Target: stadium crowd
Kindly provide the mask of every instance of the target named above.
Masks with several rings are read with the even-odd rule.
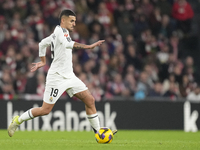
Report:
[[[0,0],[0,99],[20,97],[18,95],[30,94],[42,99],[45,86],[45,77],[52,61],[50,47],[47,51],[47,65],[35,73],[29,72],[33,62],[39,61],[38,52],[38,43],[44,38],[52,33],[55,26],[59,24],[58,16],[62,9],[72,9],[76,14],[77,19],[75,29],[71,36],[73,40],[82,43],[89,44],[104,38],[106,42],[101,46],[92,50],[73,50],[73,65],[75,74],[86,84],[97,102],[106,99],[114,99],[119,96],[122,96],[124,100],[130,98],[135,100],[139,100],[150,97],[162,98],[166,97],[171,100],[175,100],[179,98],[196,100],[200,101],[200,88],[198,85],[198,72],[192,56],[183,54],[184,50],[180,48],[180,41],[191,37],[192,30],[191,25],[195,13],[190,3],[185,0],[81,0],[79,1],[67,0]]]

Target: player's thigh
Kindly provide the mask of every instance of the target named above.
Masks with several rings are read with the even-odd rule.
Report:
[[[95,100],[93,96],[91,94],[89,90],[86,90],[75,94],[74,96],[76,97],[85,103],[87,106],[91,106],[95,104]]]
[[[52,75],[48,75],[46,84],[45,89],[43,101],[49,104],[55,104],[56,102],[62,94],[67,88],[67,80],[60,75],[56,73]]]
[[[78,78],[75,76],[72,78],[71,78],[69,83],[71,83],[67,86],[69,87],[66,91],[70,97],[77,95],[75,94],[80,95],[80,98],[83,99],[82,95],[76,93],[80,93],[84,91],[88,90],[88,89],[84,83]]]
[[[62,84],[61,85],[55,86],[48,86],[48,84],[45,88],[44,96],[43,101],[49,104],[55,104],[56,102],[66,89]]]

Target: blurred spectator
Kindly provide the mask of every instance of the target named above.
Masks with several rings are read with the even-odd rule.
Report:
[[[1,44],[0,45],[0,49],[4,56],[6,54],[8,47],[13,46],[15,48],[17,48],[17,44],[15,40],[13,39],[10,31],[8,29],[5,33],[5,37]]]
[[[111,29],[111,37],[112,35],[114,42],[113,40],[113,45],[116,46],[120,44],[122,44],[122,38],[121,34],[119,34],[118,28],[115,26],[114,25]]]
[[[190,83],[187,75],[185,75],[182,77],[182,81],[179,85],[180,96],[184,98],[186,98],[188,94],[191,90],[190,87]]]
[[[158,69],[154,63],[149,63],[144,66],[144,70],[148,75],[148,83],[152,89],[154,82],[157,82],[159,80],[158,75]]]
[[[154,85],[153,89],[151,90],[150,91],[148,95],[150,97],[161,97],[162,95],[162,84],[160,82],[156,82]]]
[[[124,5],[120,4],[118,7],[118,8],[115,9],[113,14],[114,20],[116,25],[118,25],[119,20],[121,20],[124,16],[129,15],[128,11],[125,9]]]
[[[16,90],[18,94],[23,94],[24,93],[27,81],[27,77],[25,73],[26,72],[17,72],[16,79]]]
[[[161,13],[161,9],[157,7],[156,7],[150,15],[149,19],[149,23],[150,27],[151,28],[154,35],[158,33],[159,32],[158,29],[159,25],[160,27],[160,23],[162,19]]]
[[[154,53],[151,48],[151,46],[154,47],[154,46],[153,42],[154,44],[152,33],[150,29],[147,29],[143,31],[140,36],[142,36],[139,38],[141,38],[137,44],[138,44],[139,54],[140,54],[142,58],[146,58],[148,55],[149,54]],[[155,46],[155,47],[157,46],[157,42],[154,43],[156,43]],[[152,44],[151,42],[152,39]]]
[[[171,35],[173,31],[172,25],[170,23],[170,19],[168,15],[163,15],[162,18],[161,22],[158,28],[158,34],[160,34],[165,37],[169,38]]]
[[[123,42],[124,42],[125,53],[127,53],[127,48],[130,44],[131,45],[137,46],[137,44],[133,35],[132,34],[128,34],[124,40]]]
[[[118,55],[113,55],[110,60],[108,68],[109,69],[109,73],[112,77],[116,76],[114,75],[120,71],[118,66],[119,64],[119,60],[117,56]]]
[[[99,55],[99,56],[104,63],[108,65],[111,60],[110,61],[110,56],[108,50],[108,45],[104,43],[103,43],[100,48]]]
[[[103,38],[104,36],[104,28],[102,24],[97,20],[96,19],[92,21],[89,25],[90,34],[91,32],[93,35],[96,34],[100,37],[98,38]]]
[[[162,15],[165,14],[169,16],[171,15],[171,9],[172,9],[170,4],[169,1],[170,0],[159,0],[156,2],[156,6],[160,9]]]
[[[132,1],[133,0],[125,0],[125,4],[123,5],[125,5],[125,9],[129,11],[133,10],[134,9],[134,5]]]
[[[10,68],[10,73],[14,78],[16,75],[16,55],[15,57],[16,54],[14,48],[11,46],[10,46],[7,51],[7,53],[5,59],[6,66]]]
[[[186,69],[186,73],[188,77],[190,82],[194,82],[195,81],[194,68],[192,67],[187,67]]]
[[[180,84],[182,81],[182,70],[183,68],[182,63],[177,63],[174,68],[175,80]]]
[[[190,82],[193,82],[194,81],[196,76],[198,76],[196,67],[195,67],[193,58],[191,56],[187,56],[185,59],[184,64],[183,73],[187,74],[188,77]]]
[[[169,98],[171,98],[169,99],[173,101],[176,100],[178,97],[178,91],[175,84],[176,83],[170,82],[169,86],[169,90],[165,92],[163,96]]]
[[[128,15],[123,16],[122,18],[118,19],[118,22],[117,22],[120,34],[122,35],[122,38],[126,38],[127,35],[133,33],[134,28],[133,24]]]
[[[134,23],[134,36],[137,38],[139,38],[141,33],[146,29],[149,27],[147,19],[145,15],[141,14],[141,16],[140,14],[138,20],[135,20]]]
[[[157,57],[160,63],[163,64],[168,62],[170,49],[169,48],[169,47],[166,43],[165,46],[164,44],[162,48],[161,46],[161,51],[157,53]]]
[[[82,0],[80,1],[75,1],[76,9],[76,10],[78,14],[82,14],[82,15],[88,12],[89,10],[87,3],[87,0]]]
[[[6,0],[8,1],[4,1],[2,5],[4,6],[2,6],[3,10],[2,10],[4,13],[5,18],[8,18],[6,17],[10,18],[11,17],[13,12],[13,8],[15,7],[15,2],[12,0]]]
[[[151,59],[155,60],[156,58],[156,54],[159,52],[160,48],[159,48],[157,40],[155,36],[151,35],[150,35],[146,37],[145,42],[141,42],[140,45],[142,49],[140,50],[143,57],[146,57],[147,59]]]
[[[82,72],[82,68],[80,64],[77,64],[73,66],[74,72],[76,75],[77,76],[79,76]],[[75,63],[74,62],[74,64],[75,64]]]
[[[142,64],[141,60],[137,57],[136,50],[134,45],[128,45],[127,54],[126,55],[127,65],[133,65],[137,70],[141,70]]]
[[[176,0],[178,1],[174,2],[172,10],[172,15],[177,21],[177,26],[181,31],[185,33],[189,33],[191,28],[191,19],[193,18],[194,14],[193,10],[190,4],[185,0]]]
[[[194,65],[194,61],[192,57],[191,56],[187,56],[185,61],[185,65],[186,69],[188,67],[193,67]]]
[[[5,23],[5,19],[3,15],[0,15],[0,45],[3,40],[4,40],[5,36],[5,32],[7,28],[7,25]]]
[[[114,23],[113,16],[109,11],[107,8],[105,3],[103,2],[101,2],[98,7],[98,15],[97,13],[98,17],[98,21],[103,25],[107,32],[108,33],[109,33],[109,29]]]
[[[176,83],[175,76],[172,72],[172,74],[170,74],[168,78],[164,80],[163,84],[163,88],[162,92],[163,94],[167,92],[168,91],[170,87],[170,83],[174,83],[174,85],[178,90],[178,85],[179,85],[177,81]]]
[[[57,10],[53,11],[53,13],[48,15],[48,17],[46,19],[47,22],[50,27],[50,29],[54,29],[52,28],[59,24],[59,19],[58,18],[60,11],[60,9],[55,9]],[[41,31],[43,27],[42,28],[43,24],[43,21],[45,20],[39,20],[37,24],[39,25],[37,25],[38,27],[36,28],[40,28]],[[44,18],[39,18],[42,19]],[[42,17],[41,15],[40,17]]]
[[[198,86],[193,90],[195,91],[192,91],[188,94],[187,99],[187,100],[191,101],[200,102],[200,87]]]
[[[124,83],[125,87],[129,90],[130,94],[130,95],[134,95],[134,94],[136,90],[136,81],[133,74],[129,73],[127,73],[124,79]]]
[[[99,70],[98,75],[98,79],[100,82],[101,87],[104,89],[106,88],[106,85],[109,79],[108,73],[108,69],[105,63],[102,63],[102,66],[101,64]]]
[[[170,46],[172,49],[173,56],[176,62],[179,56],[180,56],[179,49],[179,38],[176,34],[175,32],[173,35],[172,33],[172,36],[170,38],[170,43],[169,41]]]
[[[97,9],[100,1],[98,0],[87,0],[87,4],[90,10],[91,10],[96,13],[97,13],[97,10],[99,9]]]
[[[117,9],[118,5],[118,4],[117,0],[107,0],[106,5],[106,6],[110,13],[112,13]]]
[[[143,12],[145,16],[149,18],[150,14],[153,12],[153,8],[154,8],[150,1],[151,0],[142,0],[142,2],[141,7]]]
[[[128,65],[126,68],[125,73],[124,71],[124,75],[128,74],[132,74],[135,79],[138,79],[140,74],[139,71],[137,71],[133,65]]]
[[[117,45],[114,45],[114,38],[110,35],[109,34],[106,38],[108,51],[109,55],[118,54],[122,53],[124,48],[122,44],[118,43]]]
[[[86,73],[82,72],[78,77],[79,77],[81,81],[82,81],[88,85],[89,83],[88,79],[87,78]]]
[[[16,4],[13,10],[13,12],[18,12],[21,17],[21,19],[25,19],[27,11],[28,10],[24,8],[26,8],[26,1],[20,0],[16,0]]]
[[[148,83],[148,75],[144,70],[142,73],[141,71],[140,78],[140,79],[137,84],[137,89],[136,89],[137,91],[134,96],[135,99],[144,99],[149,93],[150,89],[150,85]]]
[[[87,33],[89,33],[87,25],[83,22],[83,15],[81,14],[77,14],[76,19],[77,19],[76,22],[76,30],[80,35],[80,37],[84,39],[88,38],[89,34]],[[100,33],[102,31],[96,31]],[[95,28],[94,26],[94,29],[95,30],[98,30],[96,29]]]
[[[126,59],[124,55],[122,54],[124,53],[120,53],[119,55],[118,53],[119,66],[118,65],[119,69],[119,73],[121,73],[122,74],[126,65]]]
[[[15,94],[15,92],[13,86],[13,81],[11,76],[8,71],[10,70],[4,70],[4,71],[1,78],[0,83],[0,93],[3,94]]]
[[[90,89],[91,93],[94,97],[96,101],[101,101],[104,94],[104,91],[98,86],[96,86]]]
[[[123,90],[126,90],[124,83],[122,81],[122,76],[121,75],[117,73],[113,78],[114,78],[114,80],[110,82],[108,82],[107,87],[108,92],[114,96],[118,96],[123,95],[121,94],[125,91]]]

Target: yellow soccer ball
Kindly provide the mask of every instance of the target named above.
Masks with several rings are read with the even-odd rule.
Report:
[[[100,128],[100,130],[95,134],[95,138],[98,143],[103,143],[104,144],[111,143],[113,139],[113,133],[109,128],[103,127],[104,128]]]

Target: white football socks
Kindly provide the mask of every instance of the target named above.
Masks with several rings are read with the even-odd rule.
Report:
[[[100,127],[100,124],[97,112],[96,114],[88,115],[87,116],[88,119],[95,133],[98,131],[99,131]]]
[[[18,119],[18,120],[20,124],[24,121],[30,120],[34,118],[34,115],[33,117],[31,110],[33,109],[30,109],[28,110],[21,115]]]
[[[88,115],[87,116],[88,119],[95,133],[98,131],[99,131],[100,127],[100,124],[97,112],[96,114]],[[28,110],[21,115],[18,119],[18,121],[20,124],[25,121],[33,119],[34,117],[32,114],[31,109]]]

